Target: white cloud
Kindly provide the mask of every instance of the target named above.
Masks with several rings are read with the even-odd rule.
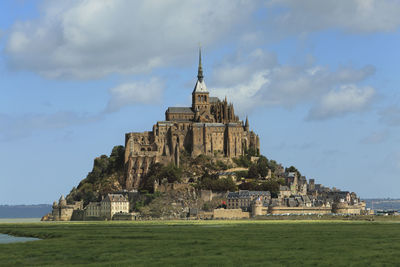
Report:
[[[240,113],[248,112],[260,106],[282,106],[289,108],[301,104],[309,104],[314,105],[310,118],[321,119],[361,110],[370,104],[374,90],[369,87],[358,88],[353,85],[366,79],[375,73],[375,68],[371,66],[366,66],[360,69],[349,67],[341,67],[333,71],[324,66],[307,64],[295,66],[278,64],[276,58],[261,50],[249,53],[248,60],[241,62],[241,56],[233,56],[216,68],[210,80],[211,82],[212,93],[222,98],[226,95],[235,103]],[[275,60],[264,60],[266,58]],[[337,90],[334,88],[342,88]]]
[[[324,119],[337,116],[343,115],[348,113],[361,111],[366,109],[372,101],[375,93],[375,89],[371,87],[358,87],[355,85],[342,85],[339,90],[332,90],[322,97],[319,103],[310,110],[308,117],[310,119]]]
[[[304,0],[300,1],[296,0],[270,0],[267,5],[269,7],[276,7],[281,10],[274,18],[273,22],[279,29],[291,33],[305,33],[333,28],[343,30],[347,32],[358,33],[387,32],[392,32],[397,30],[400,25],[400,2],[396,0]]]
[[[146,82],[141,81],[137,82],[125,83],[111,89],[110,90],[111,97],[105,110],[107,112],[114,112],[125,106],[136,104],[153,104],[160,103],[162,100],[163,91],[164,87],[161,81],[156,78],[152,78],[150,81]]]
[[[100,77],[112,73],[140,73],[149,71],[157,67],[172,65],[188,55],[192,55],[199,41],[207,46],[211,46],[238,30],[236,26],[249,17],[255,5],[254,1],[238,0],[225,0],[217,1],[207,0],[199,2],[194,0],[186,1],[169,0],[163,1],[152,0],[140,1],[121,0],[107,1],[90,0],[68,1],[70,2],[48,0],[43,3],[42,17],[37,20],[15,23],[10,31],[7,39],[5,51],[9,66],[19,70],[31,70],[47,77],[57,78],[62,77],[83,78]]]

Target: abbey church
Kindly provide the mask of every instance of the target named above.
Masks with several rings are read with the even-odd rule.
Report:
[[[199,51],[199,60],[197,80],[192,93],[192,107],[169,107],[165,113],[165,120],[157,122],[153,127],[152,131],[126,133],[125,138],[125,155],[126,189],[138,189],[141,179],[148,171],[151,164],[158,162],[166,164],[172,162],[179,166],[179,157],[181,152],[185,151],[193,157],[203,154],[208,155],[214,155],[230,159],[244,154],[246,150],[253,149],[258,152],[260,147],[259,138],[254,132],[250,131],[248,119],[243,123],[235,114],[233,104],[228,103],[227,99],[221,100],[216,97],[211,97],[205,83],[203,73],[201,61],[201,51]]]

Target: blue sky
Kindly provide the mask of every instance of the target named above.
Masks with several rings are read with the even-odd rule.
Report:
[[[0,204],[50,203],[79,183],[91,169],[95,157],[110,153],[113,145],[123,145],[125,132],[150,130],[156,121],[164,119],[164,111],[169,106],[190,106],[190,95],[196,80],[198,44],[202,44],[205,81],[211,94],[222,98],[226,95],[241,118],[249,115],[250,127],[261,136],[261,153],[287,166],[294,165],[309,179],[314,178],[318,183],[356,192],[362,197],[399,197],[400,177],[400,100],[399,89],[400,51],[400,2],[393,0],[278,0],[256,1],[223,0],[217,1],[133,1],[127,0],[105,1],[88,0],[84,1],[0,1]]]

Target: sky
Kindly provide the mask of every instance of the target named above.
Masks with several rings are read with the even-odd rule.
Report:
[[[295,165],[306,177],[324,185],[355,192],[362,198],[386,197],[399,198],[400,179],[400,51],[400,0],[280,0],[248,1],[242,0],[164,1],[150,0],[142,1],[120,0],[107,1],[87,0],[66,1],[48,0],[0,0],[0,204],[30,204],[49,203],[68,193],[92,168],[94,158],[103,154],[109,155],[114,145],[123,145],[126,132],[151,130],[154,123],[163,119],[168,106],[191,106],[191,94],[197,78],[198,50],[201,43],[204,75],[211,96],[226,97],[234,104],[236,113],[243,119],[248,115],[251,129],[260,136],[262,154],[287,166]]]

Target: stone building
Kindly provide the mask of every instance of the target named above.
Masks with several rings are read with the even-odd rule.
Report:
[[[100,202],[90,202],[85,208],[84,215],[85,219],[91,218],[96,219],[103,219],[112,220],[115,214],[129,214],[129,201],[121,194],[109,194]]]
[[[55,200],[53,203],[52,209],[51,216],[49,216],[48,220],[61,221],[70,221],[73,215],[74,211],[83,209],[83,201],[75,202],[72,204],[67,204],[67,202],[63,195],[60,198],[58,204]]]
[[[263,202],[268,202],[268,204],[270,199],[271,199],[271,195],[269,191],[256,191],[240,190],[237,192],[229,192],[227,198],[227,209],[241,209],[244,211],[249,211],[254,200],[258,199]]]
[[[258,152],[260,147],[259,138],[250,128],[248,118],[244,123],[235,114],[233,104],[228,102],[226,96],[224,100],[210,96],[204,80],[200,50],[197,81],[192,92],[192,107],[169,107],[165,113],[165,120],[157,122],[153,127],[152,131],[142,132],[133,132],[125,134],[125,168],[126,172],[125,185],[128,190],[135,189],[139,187],[142,178],[148,171],[151,164],[156,162],[167,163],[172,162],[179,166],[179,156],[181,151],[185,151],[193,157],[203,154],[208,155],[217,155],[228,158],[233,158],[244,154],[246,150],[253,149]]]

